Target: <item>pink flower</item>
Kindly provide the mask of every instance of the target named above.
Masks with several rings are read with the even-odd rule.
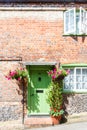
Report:
[[[18,73],[15,71],[11,71],[9,75],[12,77],[16,74]]]
[[[23,68],[20,68],[20,70],[23,70]]]
[[[9,76],[4,76],[9,80],[12,78]]]
[[[61,70],[59,71],[58,72],[59,75],[63,73],[62,72]]]
[[[10,77],[6,78],[9,80],[12,78]]]
[[[51,71],[49,71],[48,74],[49,75],[53,74],[53,72]]]
[[[20,77],[16,80],[20,81],[22,79]]]
[[[67,72],[68,75],[70,72],[69,68],[66,72]]]
[[[57,77],[54,75],[53,74],[52,79],[55,79]]]
[[[55,67],[53,71],[55,74],[57,70],[56,69]]]

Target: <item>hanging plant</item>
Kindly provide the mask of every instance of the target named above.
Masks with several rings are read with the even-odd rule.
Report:
[[[24,78],[27,78],[28,74],[27,70],[24,68],[22,68],[18,69],[17,67],[17,70],[10,71],[6,77],[8,80],[13,79],[15,79],[19,81]]]
[[[69,68],[68,70],[66,70],[62,68],[57,68],[59,69],[55,68],[52,70],[48,71],[48,75],[51,76],[52,80],[54,80],[58,79],[63,80],[70,72]]]

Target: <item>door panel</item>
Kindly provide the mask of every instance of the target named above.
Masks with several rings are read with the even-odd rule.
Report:
[[[48,78],[47,70],[30,70],[30,87],[31,85],[29,92],[30,90],[30,97],[29,95],[30,99],[30,104],[29,102],[30,109],[30,113],[33,114],[45,114],[49,113],[49,106],[46,101],[47,96],[46,92],[47,94],[47,89],[49,85],[51,80],[49,76]]]

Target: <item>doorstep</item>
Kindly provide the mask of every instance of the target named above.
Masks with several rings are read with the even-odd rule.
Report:
[[[38,127],[51,126],[52,126],[52,121],[50,117],[51,116],[29,116],[31,117],[26,117],[24,123],[25,127],[27,128]]]

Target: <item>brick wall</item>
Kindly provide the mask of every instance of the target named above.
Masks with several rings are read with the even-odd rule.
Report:
[[[87,50],[86,52],[87,45],[86,43],[87,39],[86,37],[82,37],[76,36],[77,37],[72,36],[72,37],[67,36],[63,36],[63,11],[17,11],[1,11],[0,14],[1,14],[0,23],[0,43],[1,41],[0,48],[0,56],[21,56],[24,61],[37,61],[41,59],[41,58],[45,61],[59,61],[62,63],[82,63],[87,62]]]
[[[40,61],[51,62],[70,63],[87,63],[87,37],[71,36],[63,36],[63,11],[58,9],[58,10],[53,9],[55,10],[28,10],[24,11],[24,10],[20,11],[16,10],[9,10],[0,11],[0,57],[22,57],[22,60],[31,62],[32,61],[38,62]],[[6,80],[4,76],[9,70],[14,68],[14,69],[19,66],[19,63],[15,61],[16,62],[10,61],[0,61],[0,109],[1,115],[0,120],[4,120],[17,119],[21,117],[22,111],[22,105],[21,103],[22,97],[18,94],[16,90],[18,87],[17,83],[14,81],[10,81]],[[67,109],[70,115],[76,111],[70,113],[70,110]],[[70,101],[70,106],[68,103],[68,107],[69,109],[72,103]],[[76,104],[77,103],[75,103],[71,109],[73,109]],[[5,118],[6,113],[10,113]],[[81,112],[83,111],[81,108]],[[19,110],[18,112],[15,110]],[[5,113],[4,115],[3,117],[3,113]],[[70,97],[69,100],[71,99]],[[15,116],[16,113],[16,118]]]
[[[22,121],[22,115],[23,111],[22,113],[23,104],[21,102],[23,98],[22,95],[19,95],[18,90],[20,90],[18,84],[16,80],[8,80],[5,76],[8,74],[9,70],[16,69],[18,66],[19,68],[19,66],[18,62],[11,62],[1,61],[0,64],[0,121],[15,120],[21,119]]]

